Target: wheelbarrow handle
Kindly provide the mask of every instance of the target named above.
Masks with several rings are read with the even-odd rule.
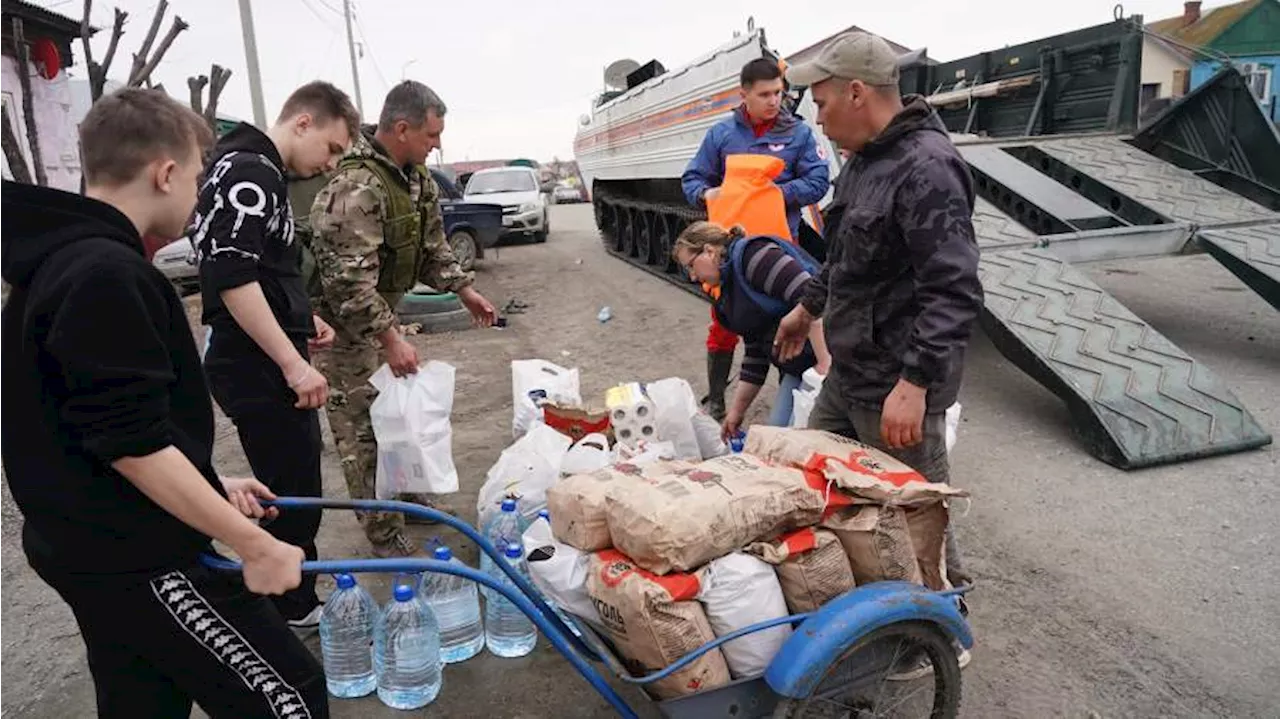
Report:
[[[359,511],[398,512],[449,526],[466,536],[499,567],[548,622],[561,629],[578,652],[593,660],[599,660],[598,654],[568,628],[556,613],[548,606],[535,586],[523,575],[515,571],[496,548],[483,535],[467,522],[439,510],[414,503],[390,500],[361,500],[303,497],[278,497],[261,502],[264,506],[274,506],[281,510],[296,509],[349,509]],[[435,568],[426,569],[427,563],[440,567],[451,566],[434,559],[379,559],[322,560],[303,563],[303,571],[310,573],[326,573],[411,572],[433,571],[454,574],[458,572]],[[475,577],[467,576],[475,581],[481,581]]]

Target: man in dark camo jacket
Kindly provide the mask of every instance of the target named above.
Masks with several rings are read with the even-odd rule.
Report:
[[[950,482],[944,413],[956,400],[962,376],[964,354],[983,296],[978,276],[979,253],[971,220],[974,198],[970,172],[934,109],[921,96],[899,96],[897,58],[884,40],[861,32],[836,37],[813,61],[790,68],[788,78],[794,85],[809,86],[825,135],[851,155],[840,174],[827,223],[828,258],[800,306],[783,320],[776,339],[784,358],[800,347],[812,322],[822,317],[833,365],[811,413],[810,427],[852,436],[887,451],[935,482]],[[947,544],[947,568],[952,582],[967,582],[950,529]]]

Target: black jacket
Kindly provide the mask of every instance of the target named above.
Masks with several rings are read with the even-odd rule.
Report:
[[[827,223],[828,256],[820,276],[802,301],[811,314],[822,315],[835,378],[847,402],[878,409],[900,377],[928,389],[928,412],[942,412],[956,400],[972,325],[984,300],[978,274],[979,253],[972,223],[974,196],[970,172],[933,108],[920,96],[913,96],[882,134],[862,149],[841,171]]]
[[[215,421],[196,346],[183,307],[168,280],[146,260],[137,230],[123,214],[106,204],[74,194],[5,181],[3,187],[2,272],[13,288],[2,315],[3,366],[0,370],[0,448],[10,490],[25,519],[24,542],[28,553],[72,573],[152,572],[191,563],[210,540],[160,508],[110,466],[116,459],[149,455],[172,445],[185,454],[220,494],[225,494],[211,463]]]
[[[301,243],[296,241],[283,160],[273,142],[259,129],[242,122],[215,145],[200,193],[190,231],[198,255],[204,322],[213,328],[215,341],[230,338],[235,348],[264,355],[236,323],[221,300],[221,292],[258,281],[278,323],[297,345],[315,334],[311,308],[301,270]]]

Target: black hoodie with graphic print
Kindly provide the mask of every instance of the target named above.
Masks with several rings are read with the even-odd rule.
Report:
[[[222,301],[221,292],[258,281],[274,315],[284,331],[297,345],[316,334],[301,268],[301,245],[295,238],[293,217],[288,195],[286,168],[278,150],[267,134],[243,122],[219,140],[213,149],[190,229],[192,241],[198,253],[204,322],[213,328],[215,338],[230,340],[234,347],[259,352],[255,343],[243,332]]]
[[[24,516],[24,546],[28,554],[71,573],[104,574],[157,571],[188,564],[211,545],[208,538],[162,509],[110,466],[118,458],[147,456],[172,445],[182,452],[220,494],[226,495],[212,465],[214,415],[196,347],[182,303],[166,278],[145,258],[142,241],[130,220],[110,205],[75,194],[5,181],[3,185],[2,273],[12,288],[2,319],[3,366],[0,370],[0,446],[5,474],[15,501]]]

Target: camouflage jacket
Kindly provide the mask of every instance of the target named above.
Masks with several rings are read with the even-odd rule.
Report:
[[[386,194],[378,177],[365,167],[336,170],[316,196],[310,209],[308,238],[322,288],[316,305],[321,314],[350,336],[371,338],[392,326],[396,321],[392,304],[378,289],[380,266],[379,249],[383,242],[383,226],[389,209]],[[474,276],[460,269],[445,236],[437,186],[424,168],[420,168],[423,182],[410,182],[412,200],[423,214],[423,254],[417,279],[438,290],[458,291],[472,284]],[[374,157],[390,164],[386,151],[373,137],[372,128],[366,128],[354,143],[347,157]]]
[[[823,316],[832,369],[844,401],[878,410],[900,377],[927,389],[927,411],[943,412],[956,400],[968,339],[984,298],[978,274],[979,253],[972,221],[974,194],[970,172],[934,109],[922,97],[904,97],[905,107],[880,135],[860,150],[840,172],[826,227],[827,257],[820,275],[809,286],[802,304],[813,314]]]

